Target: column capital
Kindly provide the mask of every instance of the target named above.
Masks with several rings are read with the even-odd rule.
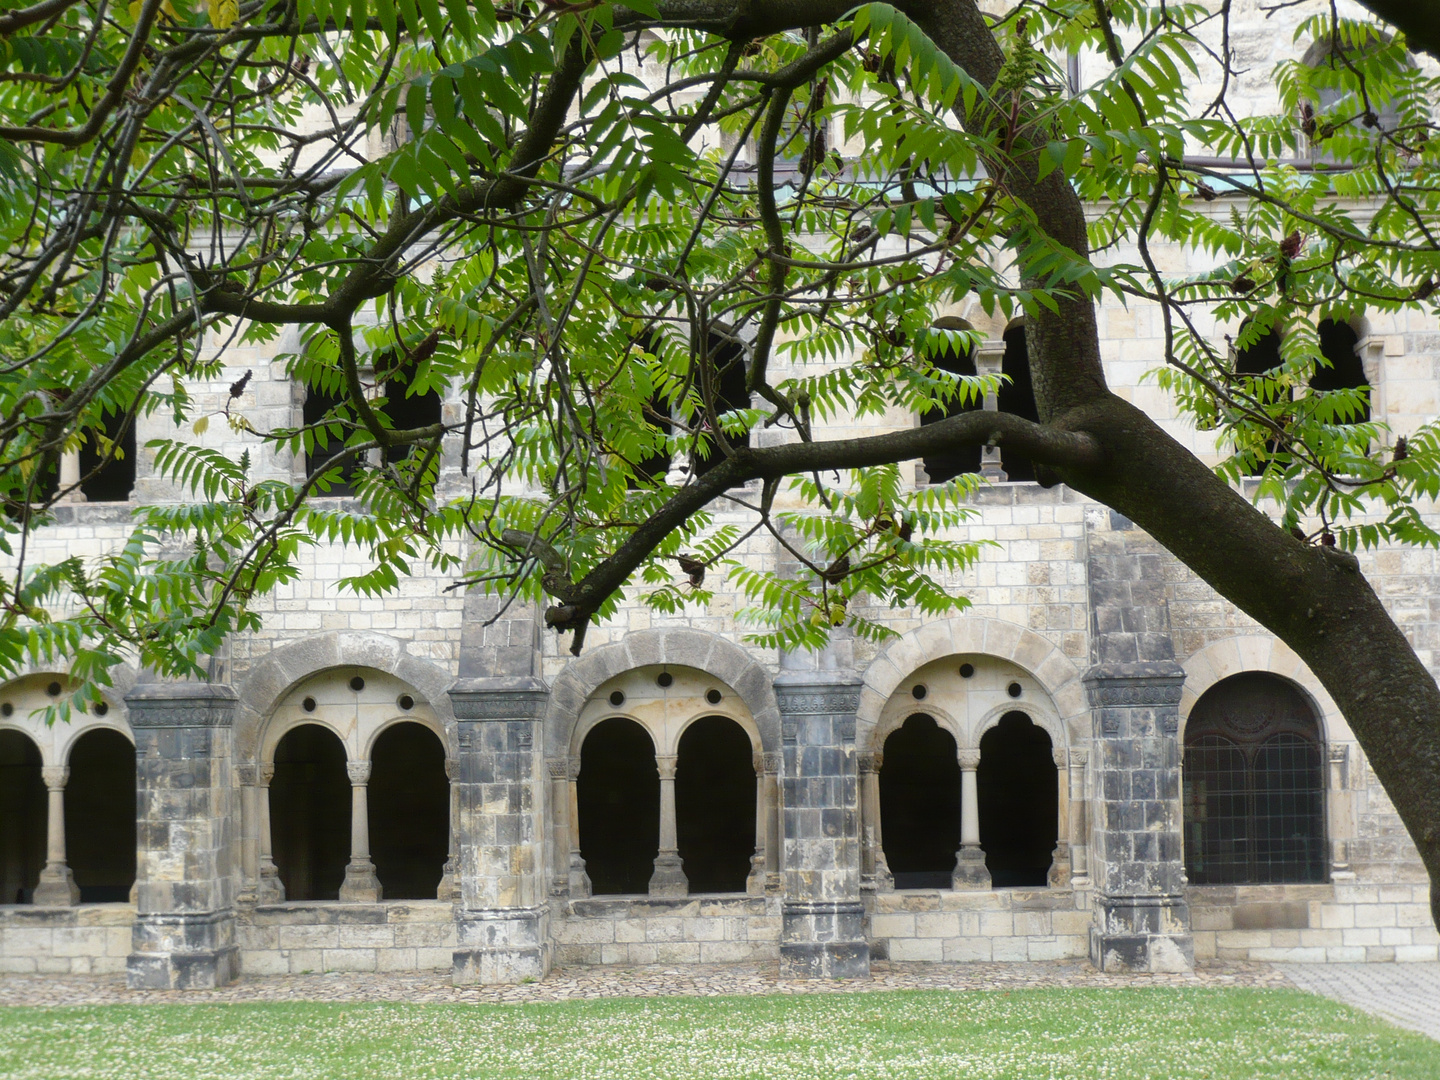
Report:
[[[677,755],[656,755],[656,762],[661,780],[673,780],[676,772],[677,759]]]
[[[261,786],[268,787],[273,780],[276,769],[275,762],[263,762],[259,767],[259,777]]]
[[[349,761],[346,765],[346,771],[352,786],[358,786],[368,784],[372,769],[372,763],[368,761]]]
[[[860,775],[867,775],[877,770],[875,758],[876,756],[873,752],[863,751],[857,753],[856,758],[857,766],[857,770]]]
[[[259,778],[259,767],[252,763],[235,765],[238,780],[242,787],[255,787]]]
[[[1087,765],[1089,757],[1089,750],[1082,748],[1078,749],[1072,748],[1069,751],[1068,763],[1070,768],[1075,769],[1082,769]]]
[[[578,780],[582,766],[582,761],[581,757],[577,755],[566,759],[568,779],[572,781]]]
[[[546,761],[547,773],[552,780],[565,780],[570,778],[570,764],[568,758],[553,758]]]
[[[981,758],[981,751],[977,748],[958,748],[957,755],[962,770],[968,771],[977,769]]]
[[[48,790],[63,790],[67,783],[70,775],[70,768],[66,766],[48,766],[41,769],[42,779]]]
[[[457,759],[448,757],[444,760],[444,769],[447,779],[453,783],[459,778],[459,763]]]
[[[1063,747],[1052,747],[1052,758],[1057,767],[1061,769],[1068,769],[1069,761],[1069,752],[1067,748]]]
[[[143,683],[135,685],[125,696],[128,721],[133,729],[150,728],[229,728],[233,725],[239,701],[236,690],[225,684],[183,682],[179,683]]]

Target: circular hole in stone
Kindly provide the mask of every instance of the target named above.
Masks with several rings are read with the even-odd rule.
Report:
[[[962,678],[968,679],[974,676],[975,670],[974,666],[969,663],[963,663],[958,670]]]
[[[50,696],[57,697],[61,694],[62,690],[61,684],[57,681],[53,681],[46,686],[46,693]]]
[[[365,681],[363,677],[357,675],[351,678],[349,682],[350,688],[357,693],[363,690],[365,686]]]
[[[609,701],[611,705],[617,707],[623,705],[626,699],[625,694],[619,690],[614,690],[609,696]]]
[[[95,715],[104,717],[102,716],[108,715],[109,707],[108,703],[102,700],[95,705],[93,710]]]
[[[656,681],[657,685],[662,688],[668,688],[674,683],[673,675],[667,672],[662,672],[657,676]]]
[[[712,688],[706,692],[706,699],[710,704],[715,705],[720,703],[723,696],[721,692],[717,689]]]
[[[1007,688],[1007,692],[1011,698],[1019,698],[1023,692],[1022,686],[1017,682],[1011,682]]]
[[[922,684],[916,684],[911,691],[913,699],[922,700],[927,696],[928,690],[926,686]]]
[[[403,710],[408,711],[414,707],[415,702],[413,697],[408,694],[403,694],[398,697],[397,702],[398,706]]]
[[[0,716],[9,717],[13,715],[14,709],[13,704],[9,702],[6,702],[0,705]]]
[[[316,708],[316,700],[310,696],[306,696],[302,702],[302,707],[305,712],[314,712]]]

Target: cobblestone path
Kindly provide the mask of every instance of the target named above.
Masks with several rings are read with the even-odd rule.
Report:
[[[1276,966],[1298,988],[1323,995],[1381,1017],[1440,1041],[1440,963],[1358,964],[1289,964]]]

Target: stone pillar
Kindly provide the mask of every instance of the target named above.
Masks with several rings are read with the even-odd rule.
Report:
[[[1088,750],[1071,748],[1068,752],[1068,765],[1071,849],[1072,861],[1072,886],[1077,888],[1088,887],[1090,883],[1088,853],[1088,811],[1086,798],[1085,772],[1088,759]]]
[[[566,783],[564,809],[569,839],[566,866],[566,877],[569,899],[589,898],[592,894],[592,886],[579,845],[578,797],[578,778],[581,768],[581,758],[577,756],[566,759]]]
[[[999,375],[1002,370],[1005,344],[1003,340],[983,342],[976,351],[975,359],[977,375]],[[988,482],[1003,482],[1008,478],[1003,469],[1000,447],[985,445],[982,449],[981,474]],[[998,394],[992,392],[984,395],[982,406],[985,411],[998,411]]]
[[[961,846],[958,852],[951,886],[958,891],[989,890],[992,886],[992,879],[985,862],[985,854],[980,845],[977,772],[981,754],[978,748],[960,748],[958,752],[961,774]]]
[[[764,753],[756,752],[751,759],[756,778],[755,848],[751,858],[751,868],[746,880],[746,894],[753,897],[764,897],[766,890],[767,874],[767,858],[768,824],[771,816],[767,793],[765,758]]]
[[[67,864],[64,816],[64,791],[70,772],[68,767],[45,767],[40,771],[48,793],[47,848],[46,862],[33,895],[33,903],[38,906],[73,906],[79,903],[79,889]]]
[[[253,764],[239,764],[235,769],[239,785],[241,818],[240,853],[241,874],[237,902],[243,904],[252,904],[256,903],[259,868],[259,830],[258,767]]]
[[[1052,855],[1052,862],[1047,881],[1051,888],[1063,888],[1070,886],[1072,873],[1071,854],[1071,824],[1070,781],[1068,765],[1069,751],[1062,747],[1054,747],[1051,752],[1057,767],[1057,843]]]
[[[1091,959],[1101,970],[1184,971],[1193,968],[1193,947],[1187,903],[1183,892],[1182,821],[1178,708],[1185,673],[1175,660],[1096,664],[1084,676],[1094,718],[1097,789],[1093,803],[1091,870],[1096,887],[1095,922],[1091,931]]]
[[[789,978],[849,978],[869,976],[870,953],[864,934],[864,912],[860,897],[860,836],[858,779],[854,738],[861,679],[838,671],[794,671],[781,675],[774,684],[782,723],[783,766],[784,854],[781,953],[781,974]]]
[[[648,888],[649,895],[655,897],[683,897],[688,895],[688,883],[678,851],[675,794],[676,757],[672,755],[657,755],[656,761],[660,779],[660,807],[659,846]]]
[[[1353,881],[1356,876],[1349,863],[1349,843],[1356,835],[1354,795],[1351,790],[1349,743],[1332,743],[1328,746],[1329,780],[1327,796],[1328,826],[1331,848],[1330,876],[1332,881]]]
[[[442,877],[437,889],[437,900],[452,902],[460,900],[458,846],[458,801],[456,784],[459,776],[458,761],[447,756],[444,763],[445,773],[448,781],[449,807],[448,823],[449,827],[449,839],[446,862],[442,871]]]
[[[550,970],[549,909],[545,888],[544,837],[545,778],[542,773],[542,720],[548,699],[546,684],[532,676],[461,678],[449,691],[457,721],[459,902],[456,908],[457,941],[452,974],[455,985],[516,983],[543,978]]]
[[[780,777],[783,770],[783,754],[766,752],[764,756],[765,784],[764,795],[766,819],[766,883],[765,890],[767,895],[778,895],[782,889],[781,867],[784,826],[780,792]]]
[[[188,683],[139,683],[126,696],[129,722],[137,744],[137,915],[127,967],[127,983],[131,989],[210,989],[230,983],[239,973],[240,958],[235,939],[235,898],[237,890],[237,860],[231,768],[233,722],[238,698],[228,685]]]
[[[368,816],[368,783],[373,765],[368,761],[347,761],[347,772],[352,788],[351,853],[338,897],[341,902],[360,903],[376,903],[382,898],[382,891],[370,854]]]
[[[259,816],[259,849],[256,900],[257,904],[282,904],[285,899],[284,887],[273,859],[270,808],[270,787],[275,771],[275,764],[271,762],[259,766],[258,812]]]
[[[78,485],[81,478],[79,450],[62,451],[59,464],[59,487],[62,491],[68,488],[74,488],[61,500],[66,503],[83,503],[89,501]]]
[[[857,754],[857,764],[861,788],[862,854],[862,886],[876,892],[890,892],[894,890],[894,881],[883,849],[883,824],[881,819],[878,775],[883,763],[883,751]]]

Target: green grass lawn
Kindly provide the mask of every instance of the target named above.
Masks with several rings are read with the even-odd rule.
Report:
[[[1093,1078],[1116,1080],[1379,1078],[1440,1079],[1440,1044],[1320,998],[1292,991],[1206,990],[1036,990],[1008,992],[907,992],[724,998],[627,999],[526,1006],[288,1004],[0,1008],[0,1077],[101,1080],[271,1080],[430,1080],[434,1078],[751,1078],[943,1078],[947,1080]]]

